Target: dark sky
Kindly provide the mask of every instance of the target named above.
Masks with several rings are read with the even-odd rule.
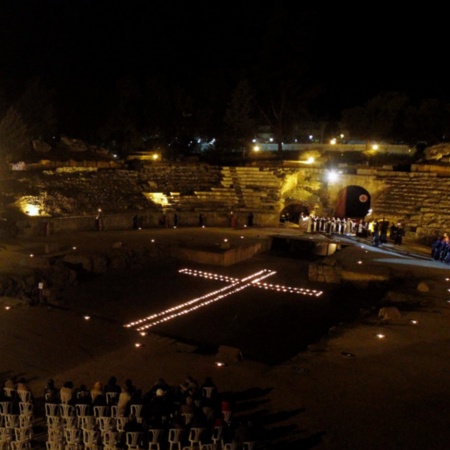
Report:
[[[300,65],[306,61],[314,79],[327,87],[324,104],[335,110],[364,103],[367,99],[384,90],[404,91],[415,98],[436,97],[447,100],[450,92],[447,70],[447,26],[442,12],[429,13],[413,10],[398,12],[379,9],[375,11],[345,8],[330,10],[299,11],[294,2],[281,0],[255,1],[201,1],[147,0],[109,1],[87,0],[0,0],[0,80],[7,92],[12,93],[26,78],[38,76],[56,88],[61,98],[68,102],[92,101],[106,93],[117,77],[127,74],[146,77],[157,71],[171,78],[188,84],[209,75],[213,78],[219,74],[234,83],[236,74],[246,70],[265,55],[272,55],[275,61],[290,61]]]

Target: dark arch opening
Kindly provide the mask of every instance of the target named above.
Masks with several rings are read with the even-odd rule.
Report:
[[[280,216],[280,222],[286,222],[299,223],[299,220],[302,213],[305,216],[309,216],[309,211],[307,207],[303,205],[299,204],[291,204],[282,209]]]
[[[368,214],[371,207],[371,196],[367,190],[359,186],[352,186],[354,185],[346,187],[339,192],[336,204],[335,212],[335,216],[340,218],[349,217],[357,219],[362,219]]]

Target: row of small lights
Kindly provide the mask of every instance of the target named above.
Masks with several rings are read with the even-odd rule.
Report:
[[[123,325],[127,328],[138,326],[137,331],[144,331],[151,327],[188,313],[222,299],[227,297],[247,287],[251,286],[251,283],[246,283],[246,281],[259,277],[257,280],[261,280],[276,273],[276,272],[264,269],[241,280],[231,279],[231,284],[220,289],[196,298],[189,301],[139,320]],[[200,271],[189,271],[189,269],[181,269],[180,273],[196,276],[202,276],[206,278],[213,278],[213,274]]]
[[[268,283],[253,282],[252,284],[256,287],[268,290],[278,291],[279,292],[285,292],[303,295],[315,296],[318,297],[323,294],[323,291],[319,291],[308,289],[292,287],[288,286],[268,284]]]
[[[179,269],[179,273],[222,281],[226,281],[232,283],[231,285],[197,298],[185,303],[139,320],[125,325],[124,326],[128,328],[138,325],[158,317],[165,316],[163,318],[141,327],[137,329],[143,335],[147,334],[143,331],[156,325],[174,318],[183,315],[233,294],[251,286],[272,290],[308,295],[320,296],[324,292],[313,290],[261,283],[260,280],[272,275],[277,272],[265,269],[241,280],[234,278],[206,272],[189,269]],[[240,286],[233,290],[230,289],[238,283],[242,283],[260,275],[264,275],[258,279]],[[205,302],[199,303],[204,299],[218,294],[221,294],[214,298]],[[381,332],[375,335],[379,339],[383,339],[387,336]],[[410,320],[411,325],[417,325],[418,321],[414,319]],[[180,312],[168,315],[169,313],[182,308]],[[6,305],[4,310],[10,310],[12,306]],[[90,320],[92,317],[85,315],[84,320]],[[192,304],[196,305],[187,309],[182,309]],[[225,295],[220,293],[231,290]],[[136,343],[135,346],[140,347],[141,343]],[[361,264],[363,263],[360,259],[357,263]],[[450,278],[446,278],[445,281],[450,281]],[[71,248],[76,251],[76,246]],[[29,255],[34,258],[34,253]],[[150,242],[156,242],[153,238]],[[362,250],[366,247],[361,246]],[[450,303],[449,299],[446,303]],[[369,251],[365,250],[366,254]]]

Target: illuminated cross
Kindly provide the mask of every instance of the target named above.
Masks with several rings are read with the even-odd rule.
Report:
[[[170,308],[124,325],[124,327],[131,328],[136,328],[139,332],[143,333],[148,329],[154,326],[190,312],[225,298],[249,287],[257,287],[263,289],[302,295],[319,297],[324,292],[322,291],[264,283],[261,281],[277,273],[268,269],[264,269],[254,273],[242,279],[230,277],[212,273],[188,269],[179,269],[179,273],[205,278],[227,282],[229,284],[224,287]]]

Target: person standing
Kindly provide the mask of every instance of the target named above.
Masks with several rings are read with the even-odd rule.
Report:
[[[404,229],[401,223],[398,223],[396,227],[395,235],[394,240],[394,244],[399,245],[403,244],[402,243],[403,238],[404,234]]]

